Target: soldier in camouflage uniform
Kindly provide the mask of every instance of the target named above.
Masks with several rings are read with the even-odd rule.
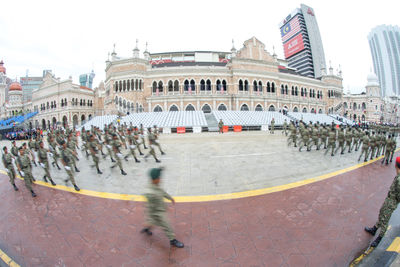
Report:
[[[16,147],[16,142],[14,141],[12,141],[11,154],[16,158],[19,156],[18,152],[19,150],[17,146]]]
[[[16,185],[15,184],[15,179],[16,175],[14,167],[12,161],[13,157],[8,151],[6,146],[4,146],[3,149],[4,152],[2,156],[3,165],[7,170],[8,175],[10,179],[10,183],[11,183],[15,191],[18,191],[18,189]]]
[[[53,186],[55,186],[56,185],[54,181],[53,181],[49,171],[49,165],[48,161],[47,152],[49,152],[49,150],[44,148],[44,144],[43,141],[41,141],[39,142],[39,146],[38,155],[39,163],[44,170],[45,170],[45,174],[43,178],[45,182],[48,182],[47,178],[48,178]]]
[[[318,151],[319,149],[322,144],[324,145],[324,149],[326,149],[326,144],[328,136],[328,128],[327,130],[326,125],[323,125],[321,129],[320,128],[320,133],[321,141],[318,147]]]
[[[297,129],[293,121],[289,124],[289,129],[290,133],[288,143],[289,146],[292,142],[294,145],[294,147],[297,147]]]
[[[370,137],[370,151],[371,157],[370,155],[370,160],[372,160],[375,155],[377,146],[377,140],[375,134],[375,132],[373,131],[371,136]]]
[[[99,168],[99,159],[97,155],[99,149],[99,145],[96,141],[94,135],[91,135],[89,138],[90,141],[88,145],[90,150],[90,152],[92,156],[93,161],[95,164],[96,169],[98,174],[102,174],[102,173]]]
[[[174,205],[176,201],[166,192],[161,188],[160,183],[162,168],[154,168],[150,170],[151,183],[149,186],[148,192],[145,195],[147,202],[147,222],[145,226],[141,231],[141,233],[145,233],[150,236],[152,235],[151,228],[154,226],[158,226],[162,228],[170,241],[170,245],[179,248],[183,248],[184,244],[176,239],[173,231],[166,217],[166,206],[163,198],[169,199]]]
[[[103,158],[106,158],[108,154],[110,156],[111,162],[113,162],[114,164],[115,160],[113,158],[112,148],[111,144],[112,140],[111,134],[110,136],[109,131],[108,129],[105,129],[104,138],[104,143],[106,147],[106,149],[108,153],[103,156]]]
[[[219,132],[219,134],[223,134],[223,128],[224,124],[221,118],[218,124]]]
[[[111,143],[111,144],[117,163],[111,166],[111,168],[113,168],[117,165],[119,166],[122,175],[127,175],[127,174],[123,169],[121,159],[123,156],[120,151],[120,149],[122,145],[118,138],[117,134],[114,133],[113,135],[113,139]]]
[[[395,142],[390,134],[389,133],[388,137],[385,142],[385,155],[382,161],[382,165],[385,161],[386,163],[386,165],[388,165],[390,156],[392,150],[392,146],[395,146]]]
[[[307,147],[307,152],[308,150],[308,145],[310,137],[309,134],[309,130],[308,130],[306,125],[305,124],[304,128],[300,127],[300,133],[302,140],[299,146],[299,152],[301,152],[301,150],[303,147],[303,146]]]
[[[164,155],[165,155],[165,153],[162,149],[160,144],[158,143],[159,131],[156,125],[154,125],[154,129],[152,133],[153,133],[154,139],[152,142],[152,144],[158,147],[160,151],[161,154]]]
[[[288,135],[287,131],[288,123],[287,125],[287,121],[285,118],[283,125],[283,129],[282,134],[285,134],[286,137]]]
[[[370,228],[366,226],[365,230],[372,235],[375,235],[378,228],[381,228],[379,235],[373,242],[370,247],[376,247],[380,242],[387,230],[389,221],[391,216],[393,212],[397,207],[400,200],[400,157],[397,157],[395,166],[396,172],[396,176],[390,188],[387,196],[380,210],[378,220],[374,226]]]
[[[65,169],[68,176],[68,179],[67,179],[63,181],[67,184],[68,180],[69,181],[73,184],[74,188],[76,191],[80,191],[80,188],[76,185],[74,177],[73,168],[72,170],[73,164],[73,157],[74,157],[73,153],[67,146],[66,142],[63,140],[61,143],[62,147],[61,154],[61,161],[64,166]]]
[[[351,153],[352,147],[353,137],[353,133],[351,128],[349,127],[347,127],[345,137],[346,144],[345,147],[346,149],[348,146],[348,153]]]
[[[335,151],[335,155],[336,153],[340,148],[341,150],[341,154],[344,154],[344,147],[345,137],[344,128],[342,127],[340,127],[340,129],[338,133],[338,146],[336,150]]]
[[[366,132],[362,139],[362,150],[358,160],[359,162],[361,158],[364,153],[364,162],[367,162],[369,151],[370,143],[369,132]]]
[[[36,195],[32,188],[32,184],[35,180],[33,177],[31,170],[31,162],[29,158],[25,153],[25,150],[22,145],[19,149],[20,154],[16,161],[17,163],[17,167],[19,172],[24,179],[26,187],[31,193],[32,197],[36,197]]]
[[[134,136],[135,144],[136,145],[140,155],[142,156],[144,155],[141,150],[140,147],[141,143],[142,144],[139,140],[139,132],[137,127],[134,127],[134,131],[133,132]]]
[[[76,149],[76,144],[72,141],[72,137],[70,134],[67,139],[67,146],[71,151],[73,155],[72,160],[73,160],[72,163],[73,166],[75,171],[78,172],[80,172],[76,165],[76,160],[79,160],[77,156]]]
[[[151,128],[148,128],[148,133],[149,145],[150,149],[148,154],[144,156],[145,161],[147,161],[147,157],[150,155],[152,155],[157,163],[161,163],[161,161],[157,159],[156,154],[154,148],[154,143],[156,139],[154,135],[151,131]]]
[[[316,146],[316,150],[319,150],[319,135],[318,126],[316,123],[313,128],[312,126],[310,129],[311,135],[311,142],[309,142],[308,146],[307,151],[311,151],[312,146],[314,145]]]
[[[273,117],[270,123],[271,124],[270,129],[270,133],[273,134],[274,134],[275,122],[274,118]]]
[[[328,138],[328,142],[327,151],[326,149],[325,154],[327,154],[330,148],[331,150],[331,156],[334,156],[334,153],[336,145],[336,131],[334,126],[332,126],[330,132],[329,130]]]
[[[129,145],[130,153],[129,153],[123,158],[127,161],[130,154],[134,157],[135,161],[135,162],[140,163],[140,162],[137,158],[135,151],[137,147],[136,143],[135,138],[132,134],[132,133],[131,129],[128,129],[127,132],[128,133],[127,136]]]
[[[144,149],[148,149],[147,148],[145,143],[144,130],[143,124],[140,124],[140,129],[139,133],[140,133],[141,144],[143,144],[144,148]]]
[[[58,164],[58,160],[60,156],[58,152],[57,151],[57,144],[55,140],[54,141],[54,137],[50,137],[49,145],[50,155],[53,159],[52,166],[57,166],[58,170],[60,170],[61,169]]]
[[[34,140],[32,136],[31,136],[29,141],[28,144],[28,148],[30,148],[25,151],[26,154],[30,154],[32,158],[32,162],[33,162],[35,166],[37,166],[35,156],[36,145],[36,141]]]

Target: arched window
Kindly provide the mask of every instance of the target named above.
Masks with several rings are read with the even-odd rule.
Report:
[[[195,109],[193,105],[191,104],[190,104],[186,106],[185,111],[195,111]]]
[[[127,91],[131,90],[130,89],[130,83],[131,85],[130,80],[128,80],[127,83]]]
[[[243,104],[240,109],[242,111],[249,111],[249,108],[247,104]]]
[[[224,104],[220,104],[218,107],[218,111],[226,111],[227,109],[227,108]]]
[[[119,92],[122,92],[122,81],[119,81]]]
[[[186,80],[184,82],[184,91],[188,91],[189,89],[189,82],[190,81]]]
[[[114,100],[115,104],[118,104],[118,98],[119,97],[115,96],[115,102]],[[74,99],[73,100],[74,102]]]
[[[170,81],[168,81],[168,92],[173,92],[173,83],[170,79]]]
[[[157,83],[158,82],[154,81],[152,87],[152,92],[155,93],[157,92]]]
[[[179,92],[179,81],[177,80],[175,80],[174,85],[174,90],[175,92]]]
[[[322,109],[319,109],[318,113],[321,114],[323,113]]]
[[[143,84],[142,80],[139,80],[139,89],[142,90],[142,86]]]
[[[298,108],[296,107],[294,107],[293,112],[298,112]]]
[[[285,94],[285,90],[284,85],[281,85],[281,93],[282,95]]]
[[[311,113],[315,113],[315,109],[313,107],[311,110]]]
[[[243,85],[243,81],[241,80],[239,80],[239,91],[243,91],[244,90]]]
[[[288,95],[288,87],[289,86],[285,85],[285,94]]]
[[[124,79],[123,84],[123,91],[127,90],[126,89],[126,81]]]
[[[291,95],[295,95],[294,85],[293,87],[292,85],[291,90]]]
[[[300,90],[300,94],[303,98],[304,94],[304,89],[302,86]]]
[[[123,100],[123,107],[125,110],[126,106],[126,100]]]
[[[268,81],[266,85],[266,90],[268,93],[271,92],[270,82]]]
[[[64,105],[67,106],[68,102],[66,97],[64,100]]]
[[[204,113],[211,113],[211,108],[208,104],[204,104],[206,105],[203,105],[202,110]]]
[[[355,103],[353,103],[353,110],[356,110],[357,108],[357,104]]]
[[[346,110],[348,107],[347,101],[346,103],[345,101],[343,105]]]
[[[222,80],[222,87],[223,91],[227,91],[227,84],[225,80]]]
[[[307,108],[305,106],[302,111],[302,113],[307,113]]]
[[[245,80],[244,85],[244,91],[249,91],[249,84],[247,80]]]
[[[163,91],[163,82],[161,81],[159,81],[158,85],[158,89],[161,94]]]
[[[366,104],[367,103],[363,102],[361,107],[362,107],[363,112],[366,108]],[[383,111],[383,107],[381,105],[381,111]]]
[[[295,96],[298,96],[298,87],[296,85],[295,90]]]
[[[162,112],[163,111],[161,107],[158,105],[154,108],[153,112]]]
[[[190,88],[189,86],[190,91],[194,91],[195,93],[196,89],[196,85],[194,80],[192,79],[190,82]]]
[[[136,87],[135,89],[135,80],[133,79],[131,79],[131,89],[132,91],[136,89],[138,88]]]
[[[273,81],[271,84],[271,93],[275,93],[275,84]]]
[[[258,88],[259,92],[262,92],[263,90],[263,86],[261,81],[259,81],[258,84]]]
[[[211,91],[212,90],[211,81],[208,79],[206,82],[206,89],[207,91]]]
[[[307,88],[304,88],[304,96],[307,97]]]
[[[200,82],[200,91],[205,91],[205,82],[203,78]]]
[[[253,83],[253,91],[256,92],[258,91],[258,86],[257,81],[254,80]]]
[[[220,91],[221,89],[221,82],[222,81],[218,80],[216,82],[216,91]]]
[[[115,82],[114,85],[114,91],[117,92],[118,90],[118,82]]]
[[[268,111],[275,111],[275,109],[274,105],[270,105],[268,109]]]
[[[176,105],[172,105],[169,110],[170,111],[179,111],[178,107]]]
[[[138,79],[135,79],[135,88],[136,90],[141,89],[141,81],[138,81]]]
[[[255,111],[263,111],[263,107],[259,104],[255,107]]]
[[[61,99],[61,107],[65,106],[64,105],[64,101],[65,100]]]

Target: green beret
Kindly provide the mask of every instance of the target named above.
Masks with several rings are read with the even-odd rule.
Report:
[[[156,179],[160,178],[162,169],[160,168],[152,168],[149,173],[150,176],[152,180],[156,180]]]
[[[62,145],[66,143],[64,142],[66,141],[62,140],[60,141],[60,145]]]

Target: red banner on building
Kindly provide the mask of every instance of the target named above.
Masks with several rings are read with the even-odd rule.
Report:
[[[304,44],[302,34],[298,34],[298,35],[286,43],[284,45],[284,50],[285,58],[288,58],[297,53],[303,50],[304,50]]]

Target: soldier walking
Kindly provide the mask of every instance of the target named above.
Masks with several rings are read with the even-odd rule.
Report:
[[[157,226],[161,227],[170,241],[170,245],[179,248],[183,248],[184,244],[176,239],[173,231],[166,217],[166,206],[163,198],[169,199],[174,205],[176,201],[166,192],[161,188],[160,184],[162,168],[152,168],[149,173],[151,180],[148,191],[145,195],[147,202],[147,221],[145,225],[144,229],[141,230],[141,233],[145,233],[150,236],[152,234],[151,229],[153,226]]]
[[[390,188],[387,196],[380,210],[378,220],[373,227],[366,227],[364,230],[374,236],[379,228],[381,228],[379,235],[376,239],[372,242],[371,247],[377,247],[387,230],[389,221],[391,216],[393,212],[397,207],[399,203],[400,199],[400,157],[397,156],[395,165],[396,175],[392,184]]]
[[[274,118],[273,117],[271,121],[270,125],[271,123],[270,129],[270,133],[273,134],[274,134],[274,130],[275,122]]]
[[[96,169],[98,174],[102,174],[102,173],[99,168],[99,159],[97,155],[98,151],[98,145],[93,135],[92,134],[89,138],[90,141],[88,145],[89,145],[90,152],[92,156],[93,161],[95,164]]]
[[[61,160],[64,167],[69,178],[63,181],[66,183],[69,181],[73,184],[74,188],[76,191],[80,191],[80,188],[76,185],[74,177],[73,168],[72,170],[73,164],[73,153],[67,146],[66,142],[63,139],[61,142],[62,147],[61,154]]]
[[[220,135],[221,134],[223,134],[223,130],[224,124],[221,118],[218,124],[219,130]]]
[[[331,150],[331,156],[334,156],[334,153],[336,145],[336,131],[334,126],[332,126],[331,130],[328,135],[328,143],[327,150],[325,152],[325,156],[328,152],[330,148]]]
[[[29,158],[25,153],[25,150],[22,145],[19,149],[19,153],[20,153],[19,157],[17,159],[17,167],[19,172],[24,179],[25,184],[27,188],[31,193],[32,197],[36,197],[37,196],[35,192],[34,192],[32,188],[32,184],[35,180],[33,177],[31,170],[31,162]]]
[[[135,151],[137,147],[136,143],[135,138],[132,134],[131,128],[127,130],[128,135],[128,137],[127,135],[129,145],[130,153],[129,153],[123,158],[127,161],[130,154],[134,157],[135,161],[135,162],[140,163],[140,162],[137,158]]]
[[[287,121],[285,118],[283,125],[283,129],[282,134],[285,134],[286,137],[288,135],[287,131],[288,123],[287,125]]]
[[[116,160],[116,164],[112,165],[111,168],[114,168],[117,164],[119,167],[122,175],[127,175],[127,174],[123,169],[121,159],[123,156],[120,151],[120,149],[122,145],[118,138],[117,134],[114,133],[113,135],[113,139],[111,143],[114,153]]]
[[[18,189],[16,185],[15,184],[15,179],[16,175],[14,167],[12,163],[13,156],[9,153],[8,154],[8,150],[6,146],[4,146],[3,149],[4,152],[2,156],[3,165],[7,170],[8,175],[10,179],[10,182],[16,192]]]
[[[145,161],[147,161],[147,157],[150,155],[152,155],[157,163],[161,163],[161,162],[156,156],[156,154],[154,148],[155,137],[153,133],[152,133],[150,128],[148,128],[149,147],[150,147],[149,153],[144,157]]]
[[[40,166],[45,170],[45,175],[43,176],[43,180],[46,182],[48,182],[47,178],[48,178],[53,186],[57,185],[56,184],[52,179],[52,178],[49,171],[49,165],[48,160],[47,153],[49,150],[44,148],[44,144],[43,141],[40,141],[39,144],[38,157]]]
[[[366,132],[362,139],[362,150],[360,155],[358,161],[360,160],[363,154],[364,154],[364,162],[367,162],[369,152],[370,142],[369,136],[369,132]]]

